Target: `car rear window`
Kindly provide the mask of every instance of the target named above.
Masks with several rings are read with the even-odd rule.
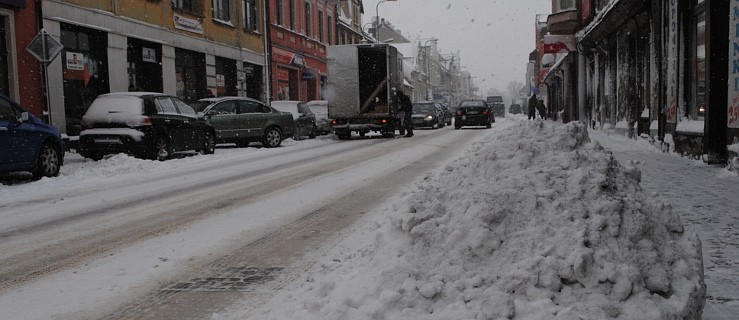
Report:
[[[484,103],[481,101],[463,101],[460,103],[460,107],[485,107]]]
[[[97,97],[86,112],[87,115],[98,115],[119,114],[142,115],[144,110],[144,102],[140,97],[132,96],[109,96],[103,95]]]
[[[289,112],[293,114],[293,118],[296,119],[301,115],[298,111],[297,104],[289,104],[277,102],[278,103],[272,103],[272,107],[280,111],[287,112]]]

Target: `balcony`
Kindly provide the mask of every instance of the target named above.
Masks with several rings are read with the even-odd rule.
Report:
[[[547,19],[547,24],[549,33],[554,34],[562,35],[567,34],[575,34],[579,29],[579,12],[575,9],[568,10],[562,11],[549,15]]]

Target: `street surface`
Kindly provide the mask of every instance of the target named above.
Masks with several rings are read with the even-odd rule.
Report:
[[[325,139],[296,142],[274,150],[249,148],[229,151],[228,157],[203,156],[166,161],[161,171],[69,185],[50,191],[14,195],[7,189],[24,186],[6,186],[1,190],[10,194],[0,205],[5,222],[0,229],[0,305],[8,319],[83,319],[109,318],[132,319],[202,319],[238,300],[267,298],[284,283],[291,281],[311,264],[311,258],[299,264],[299,259],[312,254],[324,243],[402,187],[454,158],[472,142],[490,130],[457,130],[447,127],[439,130],[418,130],[415,138],[356,138],[350,142]],[[44,307],[38,307],[38,301],[45,301]]]
[[[701,238],[703,249],[705,280],[707,288],[707,298],[703,316],[703,320],[737,320],[739,315],[739,177],[736,173],[728,172],[721,166],[709,166],[700,161],[679,157],[674,154],[658,152],[655,147],[644,142],[638,143],[622,137],[606,135],[602,132],[591,130],[591,139],[599,141],[606,149],[611,150],[618,161],[627,166],[635,166],[641,169],[642,177],[641,185],[646,192],[656,192],[661,196],[670,200],[674,208],[680,212],[684,225],[695,230]]]

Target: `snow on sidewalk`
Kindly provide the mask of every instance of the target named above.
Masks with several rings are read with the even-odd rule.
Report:
[[[697,232],[702,242],[707,290],[707,299],[702,320],[736,320],[739,314],[739,177],[736,172],[729,172],[722,166],[707,165],[701,161],[693,160],[671,153],[663,153],[643,139],[635,140],[616,135],[607,135],[600,131],[592,131],[591,139],[598,141],[608,150],[613,151],[614,156],[623,164],[639,168],[642,173],[642,186],[647,193],[656,193],[666,198],[680,214],[686,227]]]
[[[684,228],[679,216],[664,198],[646,196],[638,183],[640,172],[620,165],[596,143],[590,143],[587,130],[582,125],[536,121],[520,123],[502,131],[494,131],[440,171],[430,173],[358,226],[321,259],[316,267],[279,293],[258,311],[248,311],[261,319],[677,319],[699,319],[705,298],[699,241],[696,234]],[[238,311],[231,314],[214,314],[213,319],[241,318]]]

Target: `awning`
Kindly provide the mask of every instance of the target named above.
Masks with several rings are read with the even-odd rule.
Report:
[[[0,4],[5,5],[21,8],[25,8],[26,6],[26,0],[0,0]]]
[[[550,68],[546,74],[542,79],[541,83],[546,83],[556,72],[560,70],[562,65],[568,60],[569,54],[570,53],[568,53],[563,56]]]
[[[592,22],[581,31],[578,35],[580,45],[586,48],[590,48],[595,47],[596,43],[619,29],[621,25],[627,21],[631,17],[644,10],[649,1],[637,0],[614,0],[602,11],[596,16]]]
[[[412,88],[416,88],[413,86],[412,86],[410,82],[408,82],[404,77],[403,82],[404,86]]]

